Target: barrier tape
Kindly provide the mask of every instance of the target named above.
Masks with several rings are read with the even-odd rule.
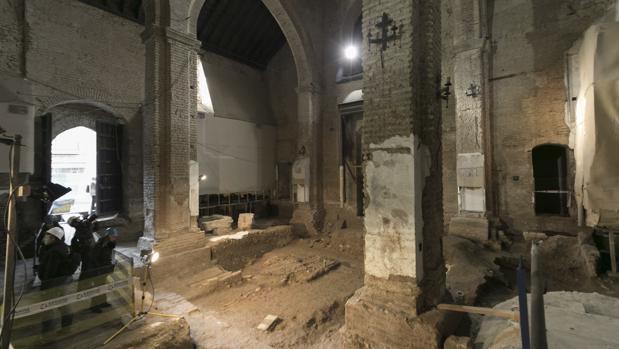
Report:
[[[23,306],[16,309],[14,318],[16,319],[36,314],[53,309],[57,308],[88,299],[104,294],[106,294],[118,289],[127,287],[131,285],[130,279],[124,279],[100,286],[91,288],[86,290],[56,298],[33,304]]]

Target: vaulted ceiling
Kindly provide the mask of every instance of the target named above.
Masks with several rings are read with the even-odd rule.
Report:
[[[271,59],[281,48],[285,44],[286,40],[279,26],[261,0],[206,0],[198,19],[197,33],[204,49],[259,69],[265,69]],[[79,0],[82,2],[112,13],[138,23],[144,24],[144,12],[142,6],[142,0]]]

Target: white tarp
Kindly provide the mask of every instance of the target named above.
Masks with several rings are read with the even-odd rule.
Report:
[[[619,224],[619,188],[619,44],[619,22],[598,24],[590,28],[585,34],[578,58],[580,65],[580,89],[576,107],[575,154],[577,167],[576,176],[576,199],[583,204],[587,212],[587,224],[615,225]]]

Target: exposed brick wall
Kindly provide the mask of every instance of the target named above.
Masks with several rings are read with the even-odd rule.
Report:
[[[23,4],[24,0],[6,0],[0,2],[0,48],[0,74],[11,76],[18,76],[22,74],[23,54],[23,48],[24,42],[22,33],[23,27]]]
[[[569,130],[564,121],[565,109],[564,54],[591,24],[605,15],[616,0],[589,0],[567,1],[559,0],[539,1],[529,0],[516,3],[509,0],[495,0],[489,8],[492,57],[490,82],[492,91],[490,110],[493,127],[494,170],[500,218],[518,231],[551,229],[570,230],[575,226],[575,216],[565,219],[536,217],[532,200],[533,182],[533,171],[530,150],[537,145],[547,143],[568,144]],[[448,148],[455,135],[450,114],[444,113],[444,147],[445,222],[457,212],[453,204],[456,199],[454,191],[457,187],[453,154]],[[447,18],[452,15],[454,0],[446,1],[443,10],[446,31],[452,29],[455,37],[458,28],[469,28],[471,23],[451,23]],[[453,65],[449,60],[454,42],[445,35],[443,44],[444,76],[453,75]],[[518,181],[513,180],[514,176],[520,177]]]
[[[142,220],[142,174],[141,163],[142,153],[140,105],[143,101],[144,89],[144,47],[140,40],[141,26],[125,19],[74,0],[39,1],[35,0],[7,0],[0,3],[0,77],[23,75],[32,88],[22,97],[35,103],[39,114],[49,111],[53,116],[54,135],[70,127],[81,126],[93,127],[96,119],[113,119],[110,113],[100,111],[94,104],[105,107],[125,124],[123,143],[123,213],[130,218],[133,224]],[[23,206],[22,216],[31,220],[38,218],[39,208],[36,203]],[[81,101],[70,105],[56,106],[70,101]],[[27,227],[29,222],[24,221],[20,226]],[[134,229],[131,233],[138,233],[141,228]],[[76,107],[81,104],[83,108]]]
[[[420,64],[422,68],[421,80],[415,80],[415,84],[419,84],[422,88],[420,105],[422,116],[421,127],[422,143],[426,145],[430,152],[430,172],[426,179],[423,195],[423,244],[425,277],[424,282],[428,295],[424,300],[427,307],[437,304],[443,295],[445,269],[442,257],[443,213],[442,154],[442,126],[441,103],[436,94],[440,86],[441,70],[441,7],[440,2],[429,0],[421,0],[421,23],[425,35],[420,52],[422,52]]]
[[[197,78],[196,74],[199,44],[194,33],[180,32],[170,27],[158,14],[176,14],[186,12],[188,3],[180,2],[172,4],[154,2],[146,4],[146,30],[144,36],[146,51],[146,100],[143,120],[144,132],[144,156],[143,160],[144,178],[145,232],[146,238],[166,239],[180,233],[189,233],[192,226],[189,211],[189,160],[196,160],[197,156],[196,144]]]
[[[443,170],[443,198],[444,220],[445,232],[447,232],[449,223],[452,217],[458,213],[458,200],[456,166],[457,162],[456,139],[455,100],[452,93],[447,102],[441,102],[443,106],[442,111],[442,129],[443,133],[442,140]],[[448,77],[453,79],[453,71],[454,49],[452,44],[453,40],[454,30],[452,1],[442,1],[442,29],[441,33],[442,37],[442,75],[441,84],[446,83]],[[453,85],[449,91],[453,93]]]

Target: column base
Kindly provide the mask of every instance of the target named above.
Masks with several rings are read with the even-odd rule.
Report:
[[[442,348],[442,343],[447,334],[454,330],[457,325],[458,318],[446,312],[434,310],[419,315],[422,295],[414,279],[402,280],[386,280],[366,276],[366,284],[353,295],[347,302],[345,315],[346,325],[344,341],[347,348],[408,348],[419,349]]]
[[[302,204],[295,208],[290,222],[294,234],[301,237],[314,236],[318,235],[321,231],[324,219],[325,213],[324,209],[313,208],[306,204]]]
[[[490,225],[487,217],[473,217],[459,215],[453,217],[450,222],[448,235],[459,236],[471,240],[484,242],[489,240],[489,233]]]

